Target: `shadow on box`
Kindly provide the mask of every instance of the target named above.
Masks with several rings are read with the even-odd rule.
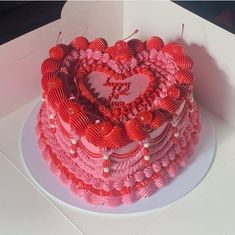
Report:
[[[226,118],[229,114],[229,106],[228,102],[230,93],[235,93],[235,89],[234,89],[229,85],[227,76],[225,72],[219,68],[216,62],[213,58],[208,52],[206,48],[195,44],[188,44],[180,38],[175,41],[182,44],[185,49],[186,54],[192,58],[194,62],[194,77],[195,75],[194,91],[196,99],[209,111],[216,115],[217,115],[221,118],[226,120]]]

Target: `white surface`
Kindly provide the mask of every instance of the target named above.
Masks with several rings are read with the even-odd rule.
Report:
[[[215,148],[215,137],[210,123],[204,111],[202,114],[202,130],[200,134],[200,141],[196,149],[194,156],[192,156],[193,162],[186,167],[171,183],[150,197],[139,201],[129,206],[122,205],[115,208],[110,208],[102,206],[92,206],[85,203],[80,199],[74,195],[61,183],[59,179],[50,172],[49,168],[42,159],[41,152],[37,143],[37,137],[35,131],[35,126],[38,124],[36,120],[40,105],[38,103],[29,115],[25,122],[21,137],[21,146],[22,156],[28,170],[31,175],[36,182],[35,183],[39,184],[44,192],[48,193],[55,198],[69,205],[85,210],[84,212],[92,212],[114,214],[125,214],[152,211],[169,204],[172,203],[192,190],[204,177],[212,164]]]
[[[73,235],[82,234],[70,221],[69,219],[66,219],[62,212],[59,210],[49,201],[35,188],[31,184],[16,168],[9,163],[0,152],[0,224],[0,235],[22,235],[31,234],[35,235],[48,234],[55,234],[60,235],[69,234]],[[53,221],[57,221],[55,226]]]
[[[68,1],[63,8],[60,19],[34,30],[0,46],[0,59],[1,63],[0,67],[1,73],[1,84],[5,84],[0,86],[0,117],[5,115],[10,112],[31,101],[40,95],[41,62],[48,56],[48,49],[54,46],[59,32],[62,31],[62,37],[65,43],[69,43],[75,37],[82,34],[86,31],[86,37],[90,40],[97,37],[104,37],[110,42],[122,37],[122,2],[115,1],[111,2],[79,1],[72,2]],[[9,90],[11,98],[9,98]],[[4,101],[8,99],[8,103]]]

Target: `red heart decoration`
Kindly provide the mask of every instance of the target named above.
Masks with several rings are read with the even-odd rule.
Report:
[[[49,58],[44,61],[41,68],[43,76],[42,86],[44,94],[48,97],[48,101],[54,109],[59,110],[64,121],[69,120],[71,127],[75,131],[87,136],[87,140],[98,146],[103,147],[118,148],[130,141],[136,140],[140,141],[144,139],[152,129],[157,128],[176,112],[182,102],[189,94],[185,91],[190,90],[193,81],[193,77],[190,72],[193,64],[191,59],[184,54],[184,50],[179,44],[170,42],[164,46],[163,40],[155,36],[148,39],[144,42],[138,39],[132,39],[127,42],[120,40],[110,47],[104,39],[98,38],[90,42],[85,37],[78,37],[73,40],[69,46],[62,48],[64,56],[62,59]],[[70,102],[78,103],[83,107],[81,111],[72,117],[64,105],[63,108],[58,107],[65,98],[65,93]],[[113,127],[109,133],[102,133],[101,129],[101,125],[96,124],[97,119],[109,121]],[[52,89],[48,89],[48,85],[53,77],[60,78],[63,84],[56,83],[56,87]],[[148,123],[142,124],[136,121],[141,119],[139,114],[144,112],[148,113]],[[121,138],[127,134],[128,140],[123,141]],[[79,113],[83,115],[79,120]]]

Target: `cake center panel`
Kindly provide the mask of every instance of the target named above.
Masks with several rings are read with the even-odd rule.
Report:
[[[124,104],[129,103],[133,101],[144,93],[147,88],[149,81],[146,75],[140,73],[131,75],[127,77],[122,80],[118,80],[108,74],[104,72],[93,71],[88,74],[86,80],[85,85],[94,97],[98,99],[103,101],[103,102],[111,104],[115,102],[120,102]]]

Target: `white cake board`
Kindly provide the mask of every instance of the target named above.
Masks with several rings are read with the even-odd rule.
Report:
[[[110,214],[127,214],[134,213],[136,214],[156,210],[156,209],[167,205],[174,202],[188,193],[198,185],[208,172],[213,161],[215,150],[215,137],[213,129],[206,114],[202,110],[201,115],[202,129],[200,135],[200,140],[195,152],[192,163],[187,166],[176,178],[165,187],[157,192],[149,198],[142,199],[131,205],[122,205],[115,208],[111,208],[104,206],[95,206],[89,205],[69,191],[60,181],[60,180],[49,171],[48,165],[43,161],[41,153],[37,143],[37,139],[35,131],[36,123],[36,117],[39,110],[39,104],[34,107],[34,108],[26,120],[23,129],[21,137],[21,149],[23,160],[27,169],[33,180],[39,188],[42,191],[48,195],[54,200],[58,200],[63,203],[78,208],[83,212],[103,213]]]

